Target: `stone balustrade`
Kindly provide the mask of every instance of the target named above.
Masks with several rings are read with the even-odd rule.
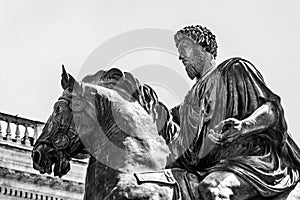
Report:
[[[7,114],[0,112],[0,200],[19,199],[35,199],[39,200],[43,199],[64,200],[79,200],[83,199],[84,186],[85,176],[87,164],[87,160],[79,160],[73,159],[71,162],[71,169],[68,174],[60,178],[54,177],[53,174],[41,174],[32,167],[31,151],[35,142],[41,133],[41,131],[45,123]]]
[[[33,146],[33,145],[36,140],[38,136],[40,131],[44,125],[44,123],[39,121],[35,121],[28,119],[3,113],[0,112],[0,139],[5,141],[14,143],[18,144],[22,144],[28,146]]]

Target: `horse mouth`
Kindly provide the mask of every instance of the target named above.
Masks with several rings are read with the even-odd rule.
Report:
[[[35,150],[32,152],[33,168],[37,170],[42,174],[46,174],[44,173],[51,174],[52,172],[52,168],[54,161],[54,160],[50,158],[53,157],[49,155],[49,157],[44,159],[43,158],[42,153],[39,151]]]
[[[69,172],[70,168],[70,164],[68,156],[66,155],[61,151],[57,151],[53,149],[48,149],[47,154],[43,154],[43,151],[39,150],[41,148],[38,148],[32,151],[33,168],[37,170],[42,174],[46,173],[50,175],[53,171],[55,176],[61,177]]]

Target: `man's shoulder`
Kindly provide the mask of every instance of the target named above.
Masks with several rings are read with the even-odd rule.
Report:
[[[263,81],[263,78],[261,74],[253,64],[249,61],[243,58],[239,57],[235,57],[227,59],[220,64],[219,64],[217,68],[221,73],[223,75],[242,74],[251,74],[255,76],[256,76]]]
[[[249,63],[250,65],[254,65],[247,60],[243,58],[239,57],[231,57],[233,58],[229,58],[224,61],[223,62],[219,64],[217,68],[221,70],[227,69],[231,69],[234,68],[232,69],[239,67],[239,68],[244,67],[248,67]]]

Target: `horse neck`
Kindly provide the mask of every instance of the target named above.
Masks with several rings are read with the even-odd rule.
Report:
[[[109,138],[99,149],[101,149],[94,154],[97,159],[101,159],[105,158],[105,164],[124,173],[162,169],[166,166],[166,162],[169,150],[162,137],[158,135],[156,124],[151,116],[143,109],[141,105],[136,102],[130,102],[120,98],[119,101],[111,102],[108,97],[102,94],[101,97],[101,102],[96,102],[97,118],[100,126],[105,136]],[[101,105],[101,107],[97,107],[97,105]]]
[[[118,180],[119,171],[107,166],[95,158],[95,157],[91,156],[89,162],[86,175],[85,188],[85,198],[86,200],[91,199],[104,199],[112,190],[116,184]]]

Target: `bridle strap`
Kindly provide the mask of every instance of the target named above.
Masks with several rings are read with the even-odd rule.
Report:
[[[52,145],[56,151],[61,151],[67,155],[68,157],[72,157],[66,151],[67,148],[70,147],[71,142],[71,138],[75,138],[73,136],[75,135],[76,131],[72,129],[73,130],[70,129],[73,117],[72,115],[67,125],[62,128],[61,129],[60,122],[55,122],[58,123],[58,128],[53,129],[47,138],[39,140],[35,143],[35,145],[42,144]],[[53,144],[53,140],[54,142],[55,138],[60,131],[61,133],[59,134],[62,134],[68,137],[69,139],[68,142],[68,143],[65,148],[61,149],[58,148],[54,145]],[[80,111],[76,111],[77,112],[75,113],[85,112],[94,122],[96,118],[96,115],[91,111],[94,109],[87,109],[87,108],[92,106],[93,107],[89,101],[85,101],[91,106],[88,106],[82,110]],[[69,105],[70,106],[71,101],[72,103],[72,98],[64,97],[66,96],[61,96],[60,98],[59,96],[58,102],[61,101],[67,102]],[[73,135],[69,137],[68,135],[71,131]],[[71,111],[71,112],[75,112],[75,111]],[[80,98],[82,97],[77,97]]]

